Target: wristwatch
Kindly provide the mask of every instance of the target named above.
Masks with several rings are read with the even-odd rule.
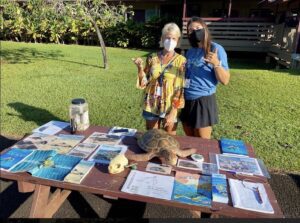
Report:
[[[215,65],[214,68],[217,68],[222,66],[222,61],[220,60],[218,65]]]

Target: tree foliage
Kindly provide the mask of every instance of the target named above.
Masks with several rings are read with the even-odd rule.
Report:
[[[106,46],[123,47],[146,48],[154,48],[158,47],[162,28],[165,23],[170,21],[175,22],[174,18],[160,18],[156,17],[144,23],[140,23],[132,20],[133,12],[131,6],[126,6],[122,4],[109,5],[103,0],[77,0],[72,2],[68,2],[60,0],[30,0],[24,3],[20,4],[10,0],[1,0],[0,4],[3,8],[1,15],[0,39],[4,40],[8,40],[30,42],[37,42],[65,44],[74,44],[97,45],[99,41],[99,35],[96,30],[98,26],[98,30],[103,38]],[[180,20],[176,22],[179,25]]]

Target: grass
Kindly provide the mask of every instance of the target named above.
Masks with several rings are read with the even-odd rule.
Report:
[[[9,42],[1,42],[2,63],[1,68],[1,131],[3,135],[12,136],[22,136],[38,126],[50,120],[68,120],[68,107],[71,99],[77,97],[85,97],[89,103],[90,119],[92,125],[111,126],[118,125],[145,130],[140,108],[142,92],[135,88],[136,74],[136,69],[131,61],[132,57],[148,55],[148,51],[112,48],[108,48],[109,64],[109,70],[103,70],[101,54],[99,47],[55,45],[51,44],[32,44]],[[229,86],[218,86],[217,96],[220,114],[220,123],[214,127],[213,138],[218,139],[225,137],[244,140],[254,146],[257,156],[262,159],[269,169],[290,172],[300,172],[300,72],[284,70],[282,71],[268,70],[263,63],[258,60],[229,59],[232,77]],[[177,134],[183,135],[181,125]]]

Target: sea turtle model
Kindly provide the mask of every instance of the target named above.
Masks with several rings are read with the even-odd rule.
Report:
[[[196,152],[196,149],[189,149],[181,150],[179,143],[176,139],[163,130],[157,129],[152,129],[143,134],[137,141],[140,148],[148,153],[145,154],[138,154],[128,155],[128,159],[136,161],[148,161],[155,157],[164,158],[167,164],[176,165],[177,161],[177,156],[182,157],[186,157]]]

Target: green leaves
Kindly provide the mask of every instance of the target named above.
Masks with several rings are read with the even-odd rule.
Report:
[[[70,3],[60,0],[47,1],[41,0],[30,0],[21,4],[27,4],[22,6],[14,1],[2,0],[2,4],[4,7],[3,15],[1,17],[1,39],[6,40],[13,40],[29,42],[43,42],[66,43],[82,43],[89,42],[92,38],[94,43],[96,40],[95,29],[91,23],[89,17],[90,16],[95,20],[100,29],[103,29],[109,27],[115,27],[120,23],[125,21],[126,19],[125,15],[127,11],[127,6],[123,5],[109,5],[102,0],[82,0]],[[127,47],[129,40],[128,41],[121,38],[113,40],[119,43],[120,46]]]

